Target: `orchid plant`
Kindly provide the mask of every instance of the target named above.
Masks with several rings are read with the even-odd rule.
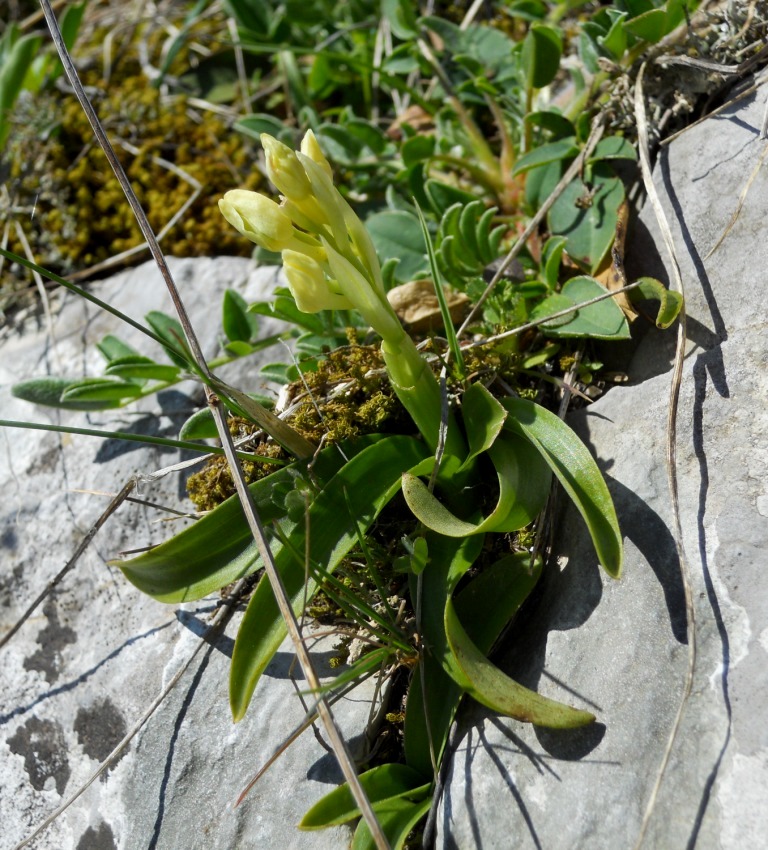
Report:
[[[297,153],[270,136],[262,136],[269,177],[282,195],[280,203],[257,193],[233,189],[220,202],[221,213],[246,237],[269,251],[281,251],[289,287],[300,311],[357,310],[381,339],[381,351],[392,388],[413,420],[417,434],[371,435],[321,449],[312,459],[300,458],[255,482],[250,488],[263,522],[273,529],[271,544],[276,564],[297,614],[320,589],[355,615],[371,649],[337,679],[340,686],[375,669],[418,668],[411,680],[403,725],[405,764],[381,764],[362,774],[361,781],[392,845],[401,848],[410,829],[427,811],[452,720],[462,697],[467,694],[491,709],[526,722],[565,729],[594,721],[591,712],[558,703],[521,686],[488,660],[488,652],[538,580],[543,563],[536,552],[520,543],[488,563],[486,535],[515,533],[531,525],[545,505],[554,475],[586,519],[600,563],[613,578],[621,573],[622,543],[615,511],[604,481],[587,448],[557,416],[529,400],[498,393],[492,373],[485,382],[460,379],[451,394],[459,400],[451,409],[431,366],[402,326],[387,299],[377,256],[365,227],[334,186],[330,166],[310,130]],[[168,602],[190,601],[258,570],[261,562],[235,497],[223,503],[172,540],[132,559],[115,562],[131,582],[157,599]],[[400,492],[413,515],[407,537],[407,588],[419,620],[410,632],[385,604],[382,611],[351,595],[335,575],[357,544],[366,553],[364,538],[382,509]],[[267,579],[259,580],[240,625],[232,660],[229,697],[235,721],[245,713],[261,674],[287,634]],[[300,826],[313,829],[354,819],[360,814],[345,788],[324,797],[307,815]],[[496,505],[486,512],[486,500],[471,495],[487,491],[490,470],[495,472]],[[361,822],[356,846],[368,846],[367,824]]]

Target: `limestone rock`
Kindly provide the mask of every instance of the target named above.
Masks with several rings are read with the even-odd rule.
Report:
[[[706,257],[727,226],[765,144],[758,139],[768,86],[753,97],[690,130],[660,152],[654,178],[673,231],[686,288],[690,338],[682,384],[678,420],[677,465],[683,538],[695,612],[695,653],[692,684],[643,841],[640,832],[684,692],[692,648],[687,643],[683,583],[676,547],[665,460],[673,334],[650,333],[639,349],[629,374],[635,385],[616,389],[572,419],[605,471],[626,539],[625,575],[617,583],[601,575],[581,521],[567,509],[559,533],[561,555],[499,664],[515,678],[547,695],[595,711],[599,722],[578,732],[538,730],[473,708],[464,716],[438,819],[439,847],[568,850],[575,848],[738,848],[763,846],[768,818],[768,734],[764,717],[768,686],[768,587],[764,577],[768,534],[768,348],[762,296],[767,259],[768,185],[765,167],[758,170],[739,215],[719,248]],[[649,262],[664,251],[650,207],[645,208],[632,243],[638,273],[663,275]]]
[[[80,786],[133,725],[195,648],[216,604],[215,597],[175,608],[146,598],[104,563],[119,552],[158,543],[184,522],[159,523],[157,510],[134,504],[121,507],[54,595],[0,653],[0,750],[3,768],[0,786],[0,847],[7,850],[26,837],[64,799]],[[278,654],[260,684],[246,718],[235,727],[228,709],[227,677],[237,618],[214,645],[205,647],[183,679],[118,762],[99,780],[32,846],[60,850],[145,850],[149,848],[339,848],[349,839],[344,829],[302,834],[295,827],[306,809],[340,780],[334,761],[309,732],[287,751],[237,810],[232,805],[249,779],[304,716],[291,679],[289,648]],[[115,493],[132,474],[166,467],[182,459],[180,452],[78,436],[0,428],[0,552],[0,628],[4,633],[54,574],[60,570],[108,501],[83,490]],[[125,409],[85,414],[36,407],[11,397],[10,384],[45,374],[73,376],[101,374],[103,364],[93,345],[107,333],[116,333],[139,350],[158,357],[154,343],[78,298],[66,295],[54,303],[54,343],[43,328],[5,334],[0,346],[0,404],[3,419],[50,422],[175,437],[181,424],[202,401],[200,389],[191,382]],[[250,301],[268,297],[275,284],[275,269],[255,269],[249,261],[232,258],[171,261],[171,267],[208,357],[218,352],[220,302],[225,288],[234,287]],[[173,313],[161,279],[151,263],[92,286],[98,296],[139,320],[152,308]],[[178,474],[141,489],[143,498],[177,508],[184,505],[184,485]],[[260,391],[257,357],[222,370],[222,376],[248,390]],[[360,733],[369,708],[363,701],[349,702],[338,711],[347,736]],[[260,329],[265,337],[283,327],[265,318]],[[262,352],[260,361],[284,359],[284,351]],[[326,674],[329,650],[322,650],[319,659]]]

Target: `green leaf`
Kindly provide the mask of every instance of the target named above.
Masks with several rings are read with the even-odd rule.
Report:
[[[384,802],[375,811],[380,824],[392,850],[402,850],[409,834],[417,824],[429,811],[432,800],[428,797],[417,801],[412,801],[402,798]],[[356,829],[350,850],[376,850],[377,845],[366,822],[362,820]]]
[[[554,110],[542,110],[532,112],[527,114],[524,119],[524,123],[539,128],[553,135],[555,140],[569,137],[575,135],[575,129],[571,121],[560,113]]]
[[[435,136],[416,135],[411,138],[404,141],[400,147],[400,154],[406,167],[412,166],[429,158],[433,155],[435,148]]]
[[[476,457],[491,447],[500,433],[507,415],[506,411],[496,398],[488,391],[484,385],[478,382],[471,385],[464,394],[462,398],[462,414],[464,426],[469,446],[469,453],[461,468],[466,467]]]
[[[376,811],[377,805],[383,801],[401,798],[404,796],[423,795],[425,788],[425,777],[407,765],[390,763],[381,765],[363,773],[358,777],[367,797]],[[344,783],[326,795],[308,810],[298,827],[304,830],[321,829],[345,823],[360,816],[360,811],[350,791],[348,784]]]
[[[106,402],[80,399],[63,401],[62,397],[66,390],[80,383],[82,379],[73,379],[54,377],[43,377],[20,382],[12,386],[11,392],[13,396],[31,403],[56,408],[87,411],[108,409],[120,406],[120,402],[113,400]]]
[[[232,496],[198,521],[169,540],[132,559],[111,561],[110,565],[119,567],[127,579],[141,591],[160,601],[174,603],[198,599],[257,570],[258,553],[237,497]],[[282,468],[249,486],[259,516],[266,526],[285,517],[284,494],[298,488],[312,488],[306,470],[308,462],[298,462]],[[337,447],[329,447],[318,454],[313,471],[320,481],[329,479],[342,467],[344,460]],[[373,442],[370,437],[343,446],[345,454],[352,456]]]
[[[521,721],[551,728],[574,728],[594,722],[595,716],[589,712],[573,708],[545,697],[521,685],[502,672],[481,652],[467,634],[457,616],[452,602],[449,597],[445,610],[445,628],[449,646],[463,680],[460,684],[474,699],[493,710]]]
[[[523,42],[522,53],[522,65],[526,78],[528,87],[542,88],[548,85],[555,77],[559,69],[562,47],[562,38],[559,31],[551,27],[534,23],[530,28]]]
[[[249,342],[258,334],[258,322],[254,313],[249,312],[247,303],[241,295],[232,289],[227,289],[224,294],[222,305],[222,326],[227,339],[231,342]]]
[[[628,13],[615,10],[607,10],[613,11],[611,27],[605,35],[597,37],[597,43],[601,46],[617,61],[621,60],[627,48],[627,35],[623,23],[626,20]]]
[[[628,292],[631,302],[637,302],[645,300],[655,300],[660,302],[659,310],[655,321],[657,328],[664,329],[669,328],[678,316],[683,306],[683,296],[679,293],[668,289],[659,281],[649,277],[642,277],[636,283],[641,284],[636,288]]]
[[[418,24],[413,4],[407,0],[382,0],[381,8],[383,17],[389,22],[392,31],[397,38],[408,40],[417,38],[419,33]]]
[[[618,578],[621,572],[623,556],[622,538],[613,502],[602,475],[594,459],[578,436],[555,414],[528,400],[505,398],[500,401],[510,414],[505,423],[505,428],[529,440],[542,455],[585,520],[601,565],[610,576]]]
[[[575,157],[578,153],[579,149],[575,142],[575,137],[570,136],[559,140],[538,146],[518,159],[513,170],[513,175],[517,175],[553,162],[557,162]]]
[[[137,355],[139,352],[114,335],[108,334],[97,344],[97,348],[107,362],[123,357]]]
[[[42,37],[35,34],[29,34],[16,38],[18,29],[14,26],[4,41],[5,50],[0,67],[0,151],[2,151],[10,130],[10,125],[7,119],[7,114],[12,108],[23,86],[25,76],[35,57],[38,53],[42,44]]]
[[[412,677],[407,699],[404,726],[404,748],[407,764],[426,776],[432,775],[433,771],[429,742],[433,743],[436,762],[439,766],[447,736],[462,694],[458,686],[443,668],[449,655],[443,622],[445,601],[463,575],[467,573],[483,550],[484,535],[477,535],[465,538],[447,538],[429,532],[427,536],[430,560],[421,577],[421,627],[424,644],[430,648],[421,658],[418,673]],[[411,595],[414,600],[418,598],[417,580],[414,575],[410,580]]]
[[[554,290],[557,285],[559,279],[561,259],[567,241],[565,237],[551,237],[545,244],[543,249],[541,269],[543,279],[550,290]]]
[[[392,436],[371,445],[353,457],[314,498],[309,508],[306,520],[287,534],[286,543],[274,549],[275,563],[295,611],[300,612],[306,598],[312,598],[317,586],[312,579],[305,585],[305,566],[295,553],[304,553],[319,568],[331,573],[399,488],[402,473],[424,459],[427,450],[422,442],[410,437]],[[278,609],[267,577],[263,576],[252,596],[240,626],[234,649],[230,677],[230,703],[235,721],[242,718],[261,674],[286,636],[286,628]],[[350,515],[349,502],[354,506],[355,515]],[[309,541],[304,538],[308,529]]]
[[[394,274],[399,282],[408,282],[423,276],[429,269],[418,219],[415,215],[404,211],[382,211],[371,216],[364,222],[371,237],[380,260],[384,263],[392,257],[400,260]]]
[[[190,416],[181,427],[179,434],[179,439],[186,440],[192,440],[215,439],[219,436],[217,427],[210,408],[206,407],[197,411]]]
[[[638,16],[625,21],[622,25],[625,31],[636,37],[654,44],[658,42],[667,34],[668,30],[667,12],[662,8],[657,9],[652,9]]]
[[[552,234],[567,236],[567,249],[569,256],[592,273],[598,268],[614,239],[619,207],[624,199],[624,189],[621,181],[607,164],[599,163],[593,167],[593,180],[588,187],[579,178],[570,183],[548,211],[548,222]]]
[[[166,314],[159,311],[152,311],[145,316],[146,321],[155,332],[167,345],[166,351],[170,359],[180,367],[184,369],[193,369],[194,359],[189,350],[183,330],[179,322]]]
[[[506,438],[497,440],[488,452],[496,470],[499,487],[499,497],[493,512],[479,523],[461,520],[442,504],[415,475],[404,473],[402,485],[403,494],[409,507],[418,520],[431,530],[448,537],[462,537],[489,532],[511,531],[520,529],[532,522],[543,507],[549,491],[550,475],[540,457],[525,440],[510,440]]]
[[[299,378],[299,371],[294,364],[273,363],[263,365],[259,372],[260,377],[275,383],[286,385]]]
[[[86,378],[71,384],[62,392],[61,401],[65,403],[81,403],[85,402],[108,403],[114,402],[119,403],[124,400],[137,397],[142,393],[141,387],[134,383],[130,383],[119,380],[111,380],[107,378]]]
[[[549,336],[560,337],[580,337],[617,340],[629,339],[631,335],[625,315],[614,299],[609,298],[578,310],[573,315],[561,317],[541,326],[542,331]],[[551,296],[535,307],[530,316],[534,320],[539,320],[550,314],[555,313],[606,294],[606,290],[596,279],[586,276],[580,276],[567,281],[560,294]]]
[[[180,369],[176,366],[165,364],[160,364],[147,357],[137,354],[132,355],[126,355],[112,359],[106,369],[104,374],[127,380],[137,379],[142,381],[149,380],[154,380],[171,383],[180,379]]]
[[[637,153],[634,146],[626,138],[619,136],[610,136],[600,140],[589,158],[589,162],[591,163],[603,160],[618,159],[637,160]]]

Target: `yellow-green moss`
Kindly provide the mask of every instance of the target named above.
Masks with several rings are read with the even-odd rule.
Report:
[[[208,460],[201,471],[190,476],[187,482],[188,495],[198,510],[205,511],[213,509],[235,493],[235,487],[227,461],[223,456],[217,456]],[[242,466],[246,482],[250,484],[265,477],[275,471],[275,465],[270,463],[243,461]],[[229,421],[230,434],[237,438],[256,431],[257,427],[243,419],[231,417]],[[281,459],[286,459],[286,454],[282,448],[276,444],[268,442],[262,442],[255,448],[255,452],[263,457]]]
[[[92,32],[89,43],[77,45],[82,81],[155,232],[159,233],[196,190],[180,171],[201,185],[199,195],[161,242],[165,253],[180,256],[250,255],[252,247],[228,225],[218,211],[217,200],[228,188],[260,188],[262,179],[254,165],[256,156],[253,144],[209,111],[192,108],[186,96],[161,94],[142,73],[136,58],[138,40],[146,40],[152,61],[162,64],[160,52],[166,33],[137,27],[129,44],[121,44],[108,81],[101,71],[101,50],[104,33]],[[0,216],[0,229],[14,218],[22,226],[37,262],[63,275],[87,269],[144,242],[121,190],[74,95],[54,90],[33,95],[22,93],[10,117],[11,133],[0,163],[0,172],[11,196],[10,208]],[[9,249],[24,256],[25,252],[13,226],[9,228]],[[1,283],[7,285],[15,283],[6,265]],[[125,262],[134,263],[148,258],[148,253],[140,253]],[[180,71],[186,68],[184,55],[176,59]]]

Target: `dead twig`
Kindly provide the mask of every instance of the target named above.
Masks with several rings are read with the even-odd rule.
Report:
[[[686,342],[686,315],[684,301],[679,317],[676,352],[671,382],[667,424],[667,468],[675,530],[675,538],[684,590],[687,621],[688,666],[680,702],[647,804],[635,845],[635,850],[641,848],[653,813],[660,788],[681,723],[686,704],[691,694],[696,657],[696,624],[690,570],[684,546],[680,512],[676,454],[677,432],[677,416]],[[643,63],[638,74],[635,91],[635,114],[638,136],[638,148],[642,175],[646,192],[656,217],[668,252],[676,290],[684,295],[684,285],[670,228],[653,181],[650,161],[649,140],[643,85],[646,63]]]

